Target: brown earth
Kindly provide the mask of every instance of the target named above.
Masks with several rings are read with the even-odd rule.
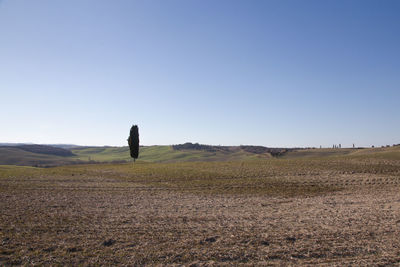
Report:
[[[312,173],[300,173],[290,179],[301,185],[311,187],[316,184],[335,185],[336,189],[317,194],[279,195],[264,193],[251,194],[232,192],[228,193],[186,190],[178,190],[174,187],[155,185],[139,179],[121,177],[112,172],[112,168],[103,170],[101,176],[89,177],[71,167],[71,174],[63,172],[52,174],[52,169],[44,170],[34,174],[13,176],[4,172],[0,182],[0,265],[183,265],[187,266],[218,265],[293,265],[366,266],[400,265],[400,181],[398,165],[393,163],[390,173],[356,173],[335,171]]]

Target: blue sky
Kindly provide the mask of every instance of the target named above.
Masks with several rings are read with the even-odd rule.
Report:
[[[0,4],[0,142],[69,143],[85,145],[125,145],[131,124],[139,124],[141,145],[193,142],[221,145],[249,144],[271,146],[330,146],[334,144],[367,146],[400,143],[400,1],[337,0],[274,1],[148,0],[139,1],[121,0],[73,0],[65,1],[43,0],[2,0]]]

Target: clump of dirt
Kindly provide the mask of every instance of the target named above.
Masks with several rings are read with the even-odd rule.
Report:
[[[112,239],[109,239],[105,240],[102,244],[102,245],[107,247],[111,246],[116,243],[116,241]]]

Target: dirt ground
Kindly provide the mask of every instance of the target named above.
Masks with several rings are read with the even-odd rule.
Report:
[[[50,186],[42,186],[49,182],[45,179],[34,180],[30,178],[2,180],[0,199],[0,265],[182,265],[186,266],[239,265],[251,266],[282,265],[373,266],[400,265],[400,193],[399,178],[367,174],[337,175],[335,182],[346,186],[341,190],[323,193],[319,195],[286,197],[257,194],[216,194],[196,193],[151,187],[135,184],[128,185],[114,178],[94,179],[81,178],[85,181],[77,184],[80,178],[65,175]],[[332,179],[326,178],[325,183],[331,183]]]

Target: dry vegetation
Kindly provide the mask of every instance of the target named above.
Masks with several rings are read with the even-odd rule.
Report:
[[[72,166],[42,169],[36,168],[0,166],[0,265],[171,265],[305,265],[309,264],[344,265],[400,265],[400,160],[393,158],[337,156],[339,157],[259,160],[244,162],[203,162],[159,164],[151,163]]]

